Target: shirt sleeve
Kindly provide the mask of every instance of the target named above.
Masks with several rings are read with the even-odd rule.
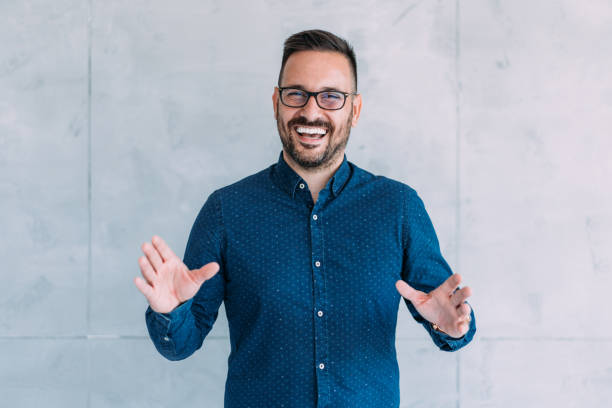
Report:
[[[145,318],[150,338],[160,354],[169,360],[175,361],[187,358],[202,346],[204,339],[211,329],[218,316],[218,310],[225,295],[224,260],[225,240],[220,193],[217,189],[208,198],[198,214],[191,230],[185,252],[183,261],[190,270],[197,269],[210,262],[217,262],[220,267],[219,271],[210,279],[204,282],[194,297],[181,304],[169,313],[159,313],[153,310],[148,306],[145,313]]]
[[[422,200],[412,188],[408,187],[405,195],[403,221],[403,233],[404,255],[401,278],[415,289],[428,293],[436,288],[454,273],[441,254],[438,240],[433,225]],[[437,347],[444,351],[455,351],[463,347],[471,341],[476,331],[476,322],[473,309],[472,310],[469,330],[460,338],[455,338],[435,330],[430,323],[419,314],[413,304],[408,300],[402,297],[414,319],[423,325]]]

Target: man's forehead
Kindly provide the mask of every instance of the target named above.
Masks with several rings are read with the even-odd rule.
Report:
[[[340,86],[329,85],[325,85],[317,86],[317,89],[313,89],[309,87],[299,83],[287,83],[282,87],[287,88],[292,88],[310,91],[333,91],[342,90],[338,87]]]
[[[351,87],[352,79],[352,74],[350,64],[347,58],[341,53],[330,51],[300,51],[291,55],[286,63],[283,74],[283,87],[294,86],[316,91],[330,89],[337,89],[346,90]]]

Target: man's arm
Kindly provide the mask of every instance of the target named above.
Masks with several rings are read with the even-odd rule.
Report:
[[[439,243],[433,225],[422,201],[416,192],[408,186],[405,196],[403,233],[404,245],[404,259],[401,276],[404,281],[413,288],[424,293],[430,293],[442,285],[453,273],[450,267],[440,252]],[[434,329],[430,321],[424,318],[416,309],[415,305],[410,300],[403,298],[413,318],[425,328],[436,345],[443,351],[454,351],[460,349],[471,341],[476,331],[476,325],[474,311],[470,310],[470,320],[468,329],[462,337],[455,338],[446,333]],[[465,304],[469,305],[466,300]]]
[[[211,329],[218,316],[218,310],[225,294],[224,250],[225,246],[220,197],[216,190],[209,197],[197,216],[190,233],[183,262],[190,270],[199,268],[211,262],[219,263],[219,270],[214,276],[203,283],[193,298],[182,303],[168,313],[159,313],[148,306],[144,316],[150,337],[159,353],[169,360],[175,361],[187,358],[202,346],[204,339]]]

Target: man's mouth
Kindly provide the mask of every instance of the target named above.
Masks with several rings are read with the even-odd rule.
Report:
[[[328,129],[323,127],[316,127],[308,126],[298,125],[293,127],[294,130],[298,135],[301,141],[312,144],[318,144],[325,136],[328,132]]]

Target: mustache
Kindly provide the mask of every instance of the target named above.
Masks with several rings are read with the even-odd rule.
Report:
[[[331,123],[321,120],[317,120],[310,122],[304,117],[299,117],[291,120],[287,123],[288,129],[298,125],[317,127],[321,127],[329,129],[331,131],[333,131],[333,127]]]

